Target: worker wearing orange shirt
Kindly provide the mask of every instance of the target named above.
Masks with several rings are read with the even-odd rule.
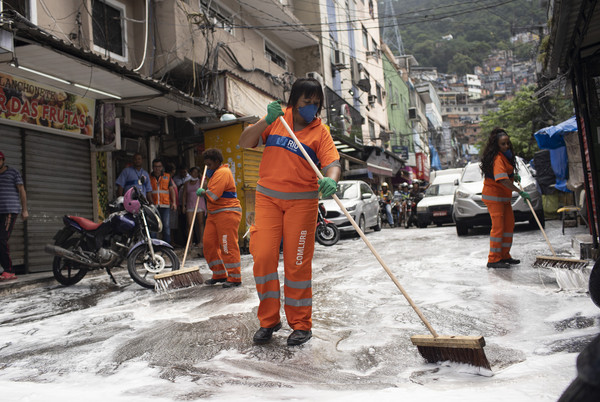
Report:
[[[260,327],[252,340],[257,344],[264,344],[272,338],[272,333],[281,329],[280,306],[280,284],[277,270],[279,258],[279,246],[283,237],[284,283],[284,309],[288,324],[293,330],[286,342],[291,346],[303,344],[312,337],[312,265],[319,192],[325,196],[335,193],[341,171],[338,152],[329,131],[318,116],[322,108],[324,99],[322,87],[317,80],[300,77],[292,86],[287,108],[283,111],[279,101],[269,103],[265,117],[243,131],[239,143],[241,147],[256,147],[261,140],[265,147],[260,165],[255,204],[255,223],[251,230],[250,251],[254,259],[254,274],[259,301],[258,316]],[[324,178],[317,181],[317,176],[281,122],[278,116],[283,116],[315,164],[321,167]]]
[[[207,189],[199,188],[196,193],[199,196],[206,196],[208,215],[205,225],[203,240],[204,256],[212,273],[212,278],[204,282],[209,285],[223,282],[223,289],[241,286],[241,260],[238,239],[238,230],[241,219],[241,206],[237,196],[235,183],[232,172],[227,164],[222,164],[223,156],[220,150],[213,148],[203,151],[204,162],[207,167],[207,174],[208,180]]]
[[[512,191],[518,192],[524,200],[532,200],[527,192],[522,191],[513,184],[513,180],[520,182],[520,177],[515,172],[516,161],[508,134],[502,128],[495,128],[491,132],[481,160],[480,167],[484,175],[484,186],[482,192],[482,199],[488,209],[492,223],[490,235],[490,247],[487,268],[508,268],[512,265],[521,263],[520,261],[511,257],[510,252],[512,244],[515,221],[511,203]]]

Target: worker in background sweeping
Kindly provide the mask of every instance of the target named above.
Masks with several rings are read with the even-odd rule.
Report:
[[[520,177],[515,171],[516,161],[511,142],[506,131],[500,128],[494,128],[490,134],[482,156],[480,167],[484,175],[484,185],[482,193],[482,199],[488,209],[492,223],[490,235],[490,247],[487,268],[508,268],[512,265],[519,264],[520,260],[512,258],[510,254],[512,243],[515,221],[511,203],[512,191],[518,192],[522,198],[531,201],[530,195],[526,192],[522,191],[513,184],[513,180],[520,183]]]
[[[241,260],[238,239],[238,230],[241,219],[241,205],[237,197],[235,182],[232,173],[227,164],[223,164],[223,156],[220,150],[212,148],[203,152],[204,163],[207,167],[206,175],[208,179],[207,189],[199,188],[196,193],[199,197],[206,195],[208,216],[206,220],[203,239],[204,256],[212,273],[212,278],[207,280],[205,284],[212,285],[223,282],[223,289],[241,286]]]
[[[267,115],[255,124],[246,128],[241,135],[239,145],[244,148],[257,146],[261,140],[265,147],[260,165],[255,204],[255,225],[251,230],[250,251],[254,259],[254,274],[259,300],[258,316],[260,327],[252,338],[255,344],[264,344],[270,340],[273,333],[281,328],[280,307],[280,284],[277,271],[279,256],[279,245],[283,237],[285,313],[289,325],[293,330],[286,341],[289,346],[301,345],[312,337],[312,266],[319,191],[325,197],[335,193],[341,171],[338,152],[327,128],[318,116],[323,106],[324,96],[320,83],[314,79],[300,78],[293,84],[285,113],[277,100],[267,106]],[[313,170],[280,120],[278,116],[283,116],[316,165],[321,167],[325,178],[318,180]]]

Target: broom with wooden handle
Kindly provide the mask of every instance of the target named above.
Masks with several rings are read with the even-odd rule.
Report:
[[[155,290],[160,291],[168,291],[168,290],[194,286],[203,284],[203,278],[199,271],[199,267],[195,267],[184,269],[190,243],[193,232],[200,197],[197,197],[191,224],[189,230],[187,241],[181,266],[181,269],[169,272],[158,274],[154,276],[155,282]],[[201,189],[203,186],[207,170],[207,166],[205,165],[200,185]]]
[[[534,209],[529,199],[524,198],[531,211],[546,241],[553,255],[552,257],[548,256],[537,256],[533,266],[537,267],[554,268],[561,268],[572,269],[587,267],[588,262],[584,260],[566,258],[562,257],[558,257],[550,242],[546,233],[540,222]],[[520,182],[518,182],[519,187],[522,192],[524,191]]]
[[[412,343],[417,346],[419,352],[430,363],[441,361],[451,361],[470,364],[492,370],[483,350],[485,343],[483,336],[442,336],[437,333],[407,293],[360,228],[339,199],[335,193],[333,198],[349,221],[370,250],[427,328],[432,335],[416,335],[411,337]],[[322,180],[323,176],[285,120],[280,115],[279,119],[295,142],[300,150],[315,172],[318,178]]]

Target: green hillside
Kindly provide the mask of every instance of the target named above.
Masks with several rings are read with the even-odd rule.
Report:
[[[436,66],[439,72],[464,74],[472,72],[474,66],[480,65],[492,49],[512,49],[519,58],[524,59],[535,55],[535,48],[530,45],[514,45],[509,41],[515,28],[540,26],[546,24],[546,10],[539,0],[392,0],[394,19],[386,15],[385,1],[378,2],[384,39],[396,54],[397,43],[394,26],[398,26],[406,54],[413,54],[421,66]],[[538,32],[536,28],[531,28],[533,32]],[[452,40],[447,36],[452,34]]]

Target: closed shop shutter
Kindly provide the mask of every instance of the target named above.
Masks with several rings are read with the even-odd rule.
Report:
[[[0,149],[5,155],[7,165],[19,171],[23,177],[22,154],[22,142],[20,129],[8,126],[0,126]],[[22,219],[18,218],[13,229],[9,243],[10,253],[13,266],[24,264],[25,245],[24,226]]]
[[[52,236],[63,226],[62,219],[64,215],[75,215],[91,219],[93,218],[93,204],[90,153],[90,146],[89,141],[42,133],[27,131],[25,138],[28,205],[30,214],[28,222],[28,264],[29,272],[51,271],[53,257],[44,251],[45,244],[53,242]]]

